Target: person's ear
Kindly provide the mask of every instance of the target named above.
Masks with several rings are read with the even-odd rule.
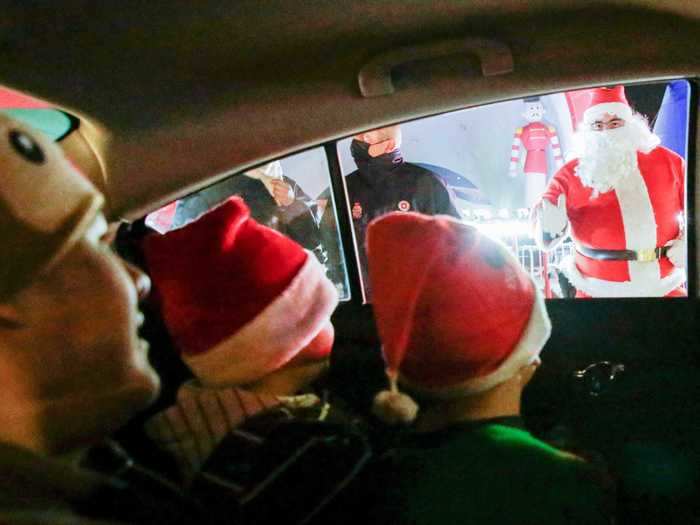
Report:
[[[15,329],[22,326],[22,318],[19,310],[16,305],[11,302],[4,302],[0,301],[0,329]]]
[[[537,356],[533,361],[521,368],[519,374],[521,378],[521,384],[523,387],[528,384],[534,375],[537,369],[541,364],[541,359]]]

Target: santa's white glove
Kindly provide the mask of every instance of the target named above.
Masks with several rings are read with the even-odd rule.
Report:
[[[566,196],[560,193],[556,205],[552,204],[547,198],[542,199],[542,206],[540,214],[540,226],[543,234],[547,234],[552,238],[556,238],[563,235],[568,223],[568,219],[566,209]]]
[[[686,268],[687,262],[687,248],[685,234],[684,234],[679,238],[668,243],[669,248],[667,252],[667,256],[673,265],[679,268]]]

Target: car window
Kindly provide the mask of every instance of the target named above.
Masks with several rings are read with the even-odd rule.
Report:
[[[392,211],[452,215],[498,238],[508,246],[548,298],[685,296],[686,292],[685,263],[685,161],[688,155],[688,134],[690,82],[683,80],[669,82],[569,91],[475,107],[363,133],[338,142],[337,150],[344,179],[365,300],[371,300],[364,250],[364,232],[371,219]]]
[[[350,300],[350,292],[344,254],[340,240],[334,197],[330,189],[330,178],[327,160],[323,148],[315,148],[231,176],[210,186],[176,201],[146,216],[146,225],[162,233],[185,226],[233,195],[240,195],[247,203],[255,220],[290,237],[312,253],[326,269],[326,274],[336,286],[342,301]]]
[[[43,132],[55,141],[59,141],[67,135],[76,127],[77,119],[72,119],[65,113],[52,107],[46,102],[13,90],[0,86],[0,111],[15,119]]]

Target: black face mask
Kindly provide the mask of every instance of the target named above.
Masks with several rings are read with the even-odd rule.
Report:
[[[351,144],[351,153],[356,164],[360,172],[365,175],[371,177],[375,177],[385,175],[403,163],[403,157],[400,149],[375,157],[370,156],[368,150],[370,145],[361,141],[353,140]]]

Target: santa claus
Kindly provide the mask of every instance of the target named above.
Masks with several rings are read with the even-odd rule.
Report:
[[[652,133],[645,118],[631,110],[622,87],[592,89],[590,105],[584,112],[577,138],[579,142],[579,156],[562,167],[549,183],[542,199],[533,210],[536,240],[544,250],[551,250],[570,232],[576,246],[575,255],[566,267],[567,276],[577,290],[577,297],[637,297],[684,296],[686,249],[684,230],[684,161],[679,155],[659,145],[659,138]]]

